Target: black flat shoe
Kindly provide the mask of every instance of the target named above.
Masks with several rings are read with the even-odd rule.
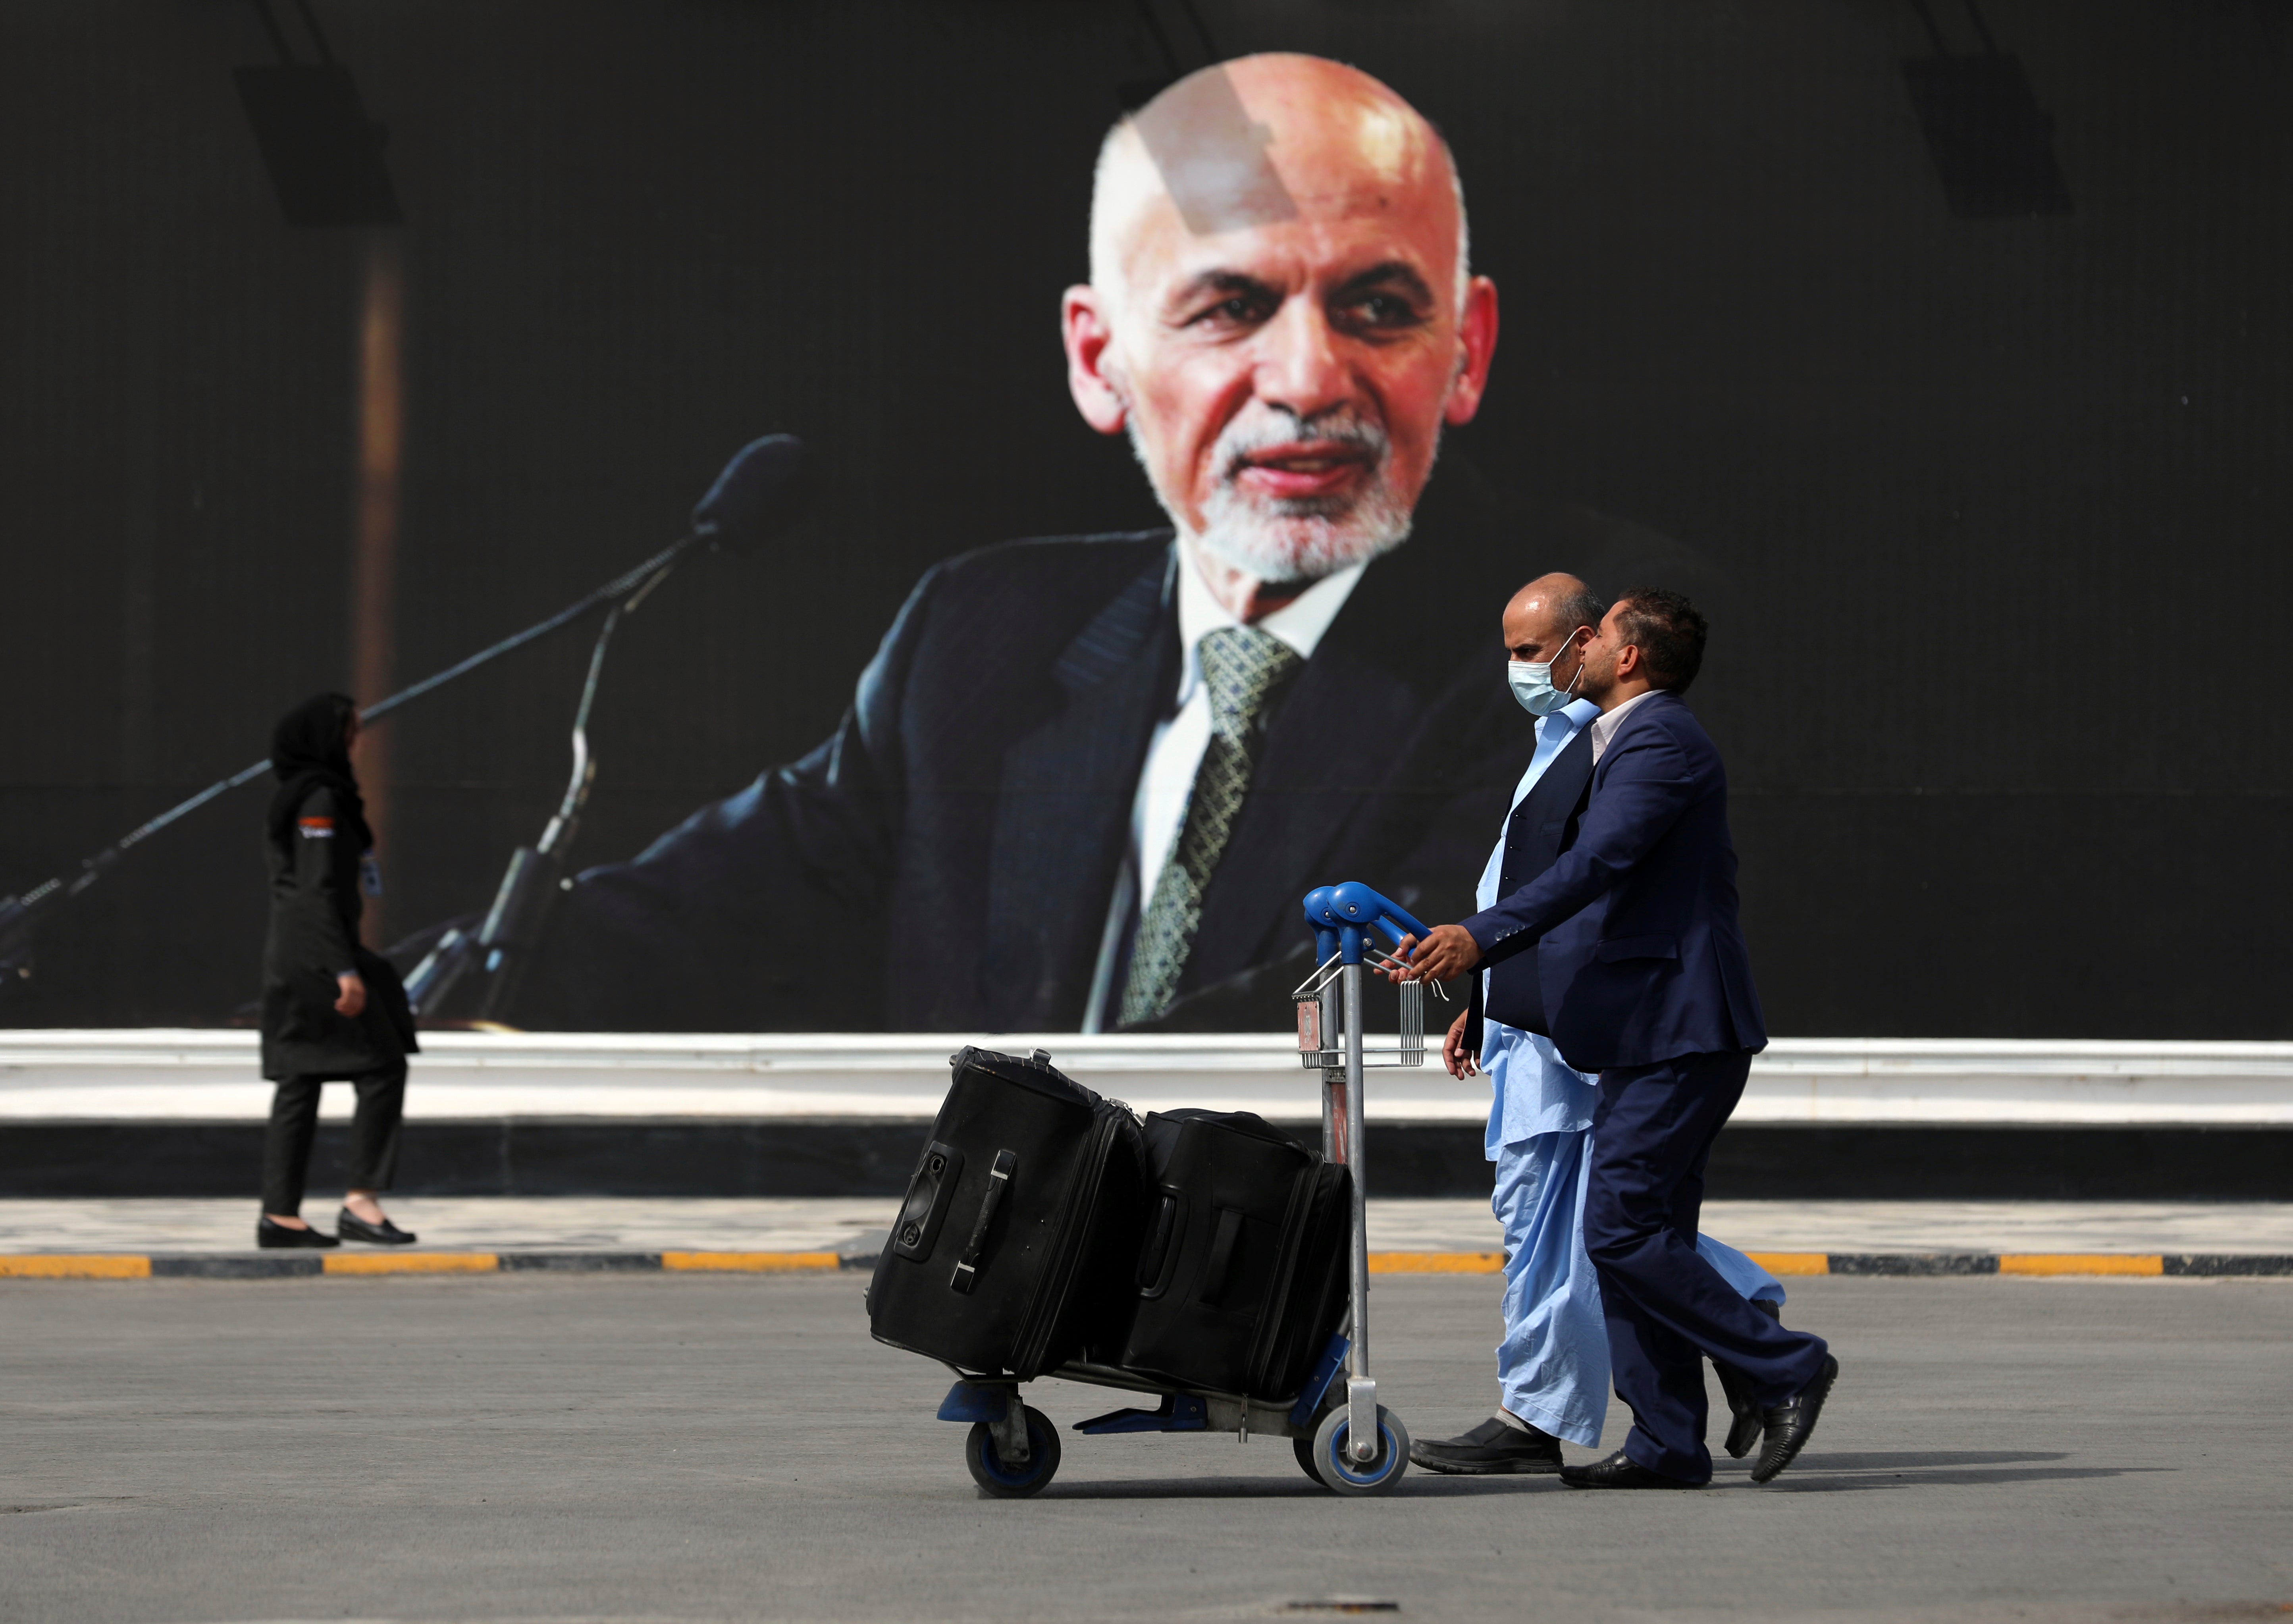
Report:
[[[1815,1426],[1828,1394],[1840,1369],[1835,1357],[1827,1355],[1820,1371],[1810,1385],[1786,1402],[1765,1411],[1765,1430],[1762,1455],[1751,1475],[1754,1482],[1762,1483],[1771,1481],[1794,1461]]]
[[[1593,1464],[1562,1467],[1560,1474],[1562,1483],[1576,1488],[1631,1490],[1699,1490],[1705,1485],[1659,1474],[1633,1462],[1621,1449],[1609,1457]]]
[[[340,1245],[337,1238],[306,1226],[299,1229],[280,1224],[266,1215],[259,1217],[255,1236],[257,1248],[267,1249],[293,1248],[328,1248]]]
[[[1409,1455],[1413,1463],[1430,1470],[1457,1475],[1551,1474],[1560,1471],[1562,1463],[1559,1439],[1538,1429],[1523,1429],[1494,1416],[1459,1437],[1438,1441],[1413,1441]]]
[[[1742,1458],[1762,1442],[1765,1425],[1764,1416],[1747,1378],[1734,1367],[1714,1359],[1712,1362],[1731,1415],[1731,1425],[1724,1442],[1725,1451],[1732,1458]],[[1779,1322],[1779,1307],[1770,1300],[1754,1298],[1750,1305]]]
[[[1726,1454],[1740,1460],[1762,1439],[1765,1423],[1763,1414],[1741,1371],[1715,1361],[1714,1367],[1731,1416],[1731,1425],[1723,1442]]]
[[[352,1240],[385,1246],[400,1246],[412,1244],[417,1239],[416,1234],[401,1230],[385,1217],[380,1224],[368,1224],[344,1208],[338,1213],[337,1233],[342,1240]]]

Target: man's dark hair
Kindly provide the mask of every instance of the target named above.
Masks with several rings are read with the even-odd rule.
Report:
[[[1588,626],[1597,631],[1610,607],[1591,587],[1580,586],[1579,589],[1559,599],[1553,606],[1553,610],[1562,626],[1571,634],[1577,626]]]
[[[1626,641],[1639,647],[1653,687],[1684,695],[1698,672],[1706,643],[1708,622],[1684,595],[1662,588],[1637,586],[1627,589],[1617,601],[1619,629]]]

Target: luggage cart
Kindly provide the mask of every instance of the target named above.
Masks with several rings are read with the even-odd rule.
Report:
[[[1399,1030],[1392,1045],[1370,1046],[1365,1032],[1364,974],[1398,963],[1372,933],[1380,931],[1397,946],[1406,933],[1423,939],[1429,928],[1365,884],[1317,887],[1305,897],[1305,920],[1317,937],[1317,968],[1292,993],[1301,1064],[1322,1077],[1323,1154],[1351,1170],[1348,1313],[1294,1397],[1271,1402],[1245,1394],[1169,1387],[1137,1371],[1073,1361],[1045,1373],[1050,1377],[1157,1397],[1157,1408],[1124,1408],[1073,1424],[1085,1436],[1132,1433],[1233,1433],[1244,1442],[1253,1433],[1290,1438],[1297,1462],[1310,1478],[1341,1494],[1390,1493],[1406,1471],[1411,1439],[1401,1420],[1380,1402],[1368,1357],[1365,1071],[1373,1067],[1422,1066],[1425,1057],[1422,982],[1401,984]],[[941,1420],[971,1424],[965,1447],[966,1464],[983,1491],[998,1498],[1025,1498],[1049,1484],[1061,1462],[1061,1434],[1042,1413],[1024,1402],[1017,1377],[968,1374],[951,1365],[958,1378],[936,1413]]]

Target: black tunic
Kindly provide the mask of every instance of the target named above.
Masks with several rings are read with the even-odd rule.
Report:
[[[401,980],[387,961],[360,945],[357,933],[362,910],[358,842],[348,836],[363,824],[342,816],[335,789],[318,783],[299,801],[288,842],[266,840],[271,908],[264,952],[262,1008],[263,1075],[274,1081],[295,1077],[346,1079],[395,1064],[417,1049],[412,1016]],[[365,1008],[358,1018],[344,1017],[334,1009],[339,974],[354,969],[368,989]]]

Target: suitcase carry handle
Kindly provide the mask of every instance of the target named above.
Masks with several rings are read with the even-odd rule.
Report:
[[[961,1151],[952,1145],[936,1141],[928,1144],[915,1171],[893,1231],[890,1248],[895,1254],[918,1263],[928,1262],[954,1195],[965,1160]]]
[[[976,1282],[984,1241],[998,1206],[1016,1171],[1017,1159],[1012,1150],[1000,1149],[990,1169],[990,1182],[972,1230],[950,1281],[951,1289],[960,1294],[969,1295]]]

